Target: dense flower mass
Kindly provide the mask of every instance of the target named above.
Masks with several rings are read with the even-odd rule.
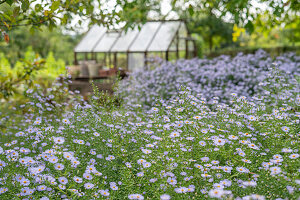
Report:
[[[233,58],[224,55],[211,60],[207,59],[179,60],[175,63],[167,62],[162,62],[159,67],[138,71],[132,74],[127,80],[123,81],[120,85],[119,93],[124,99],[127,104],[134,104],[139,103],[154,106],[155,100],[162,99],[165,101],[176,98],[182,86],[188,87],[194,95],[201,93],[208,100],[213,101],[213,97],[218,97],[223,102],[227,102],[232,93],[241,96],[250,97],[259,92],[263,89],[259,83],[266,78],[268,73],[272,67],[276,66],[281,70],[286,72],[287,74],[300,75],[300,57],[292,53],[288,53],[273,59],[263,50],[259,50],[254,54],[243,55],[242,52]]]
[[[262,200],[266,199],[287,200],[299,199],[300,191],[300,165],[299,156],[300,90],[299,83],[285,72],[270,69],[259,82],[261,92],[250,96],[238,96],[240,89],[228,95],[227,104],[220,102],[218,98],[208,100],[206,94],[188,89],[180,91],[176,97],[169,101],[156,101],[154,106],[147,110],[140,108],[144,105],[128,104],[125,108],[120,107],[109,109],[99,107],[96,101],[99,97],[95,97],[93,101],[87,102],[80,98],[64,103],[49,100],[52,90],[42,93],[38,90],[27,92],[33,97],[32,101],[14,109],[27,108],[26,113],[12,118],[2,113],[1,130],[4,140],[0,140],[0,199],[36,199],[40,200],[73,199],[157,199],[165,200],[192,199],[207,199]],[[298,74],[293,67],[292,74]],[[64,107],[66,112],[60,112]],[[193,61],[180,61],[188,63]]]

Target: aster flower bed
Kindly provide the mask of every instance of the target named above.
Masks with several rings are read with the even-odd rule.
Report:
[[[232,93],[227,104],[220,103],[216,98],[209,102],[203,95],[193,95],[194,91],[188,89],[182,90],[176,98],[168,103],[158,101],[148,112],[140,105],[136,104],[131,107],[106,109],[97,105],[98,96],[94,97],[91,103],[86,102],[79,98],[75,101],[68,104],[48,103],[49,94],[43,95],[37,91],[27,91],[34,98],[24,107],[29,107],[32,112],[18,117],[18,123],[14,123],[1,133],[11,137],[9,142],[0,142],[0,199],[90,199],[230,199],[298,199],[300,192],[299,131],[299,104],[300,106],[299,85],[296,80],[276,71],[267,74],[265,79],[260,82],[261,93],[249,98]],[[61,114],[61,109],[69,106],[73,108]]]
[[[243,55],[242,52],[233,58],[226,56],[221,56],[212,60],[206,59],[180,60],[174,63],[168,62],[163,62],[154,68],[150,68],[133,73],[130,78],[122,82],[118,92],[127,104],[134,104],[139,103],[144,105],[153,106],[156,99],[163,99],[166,103],[178,95],[182,86],[190,88],[193,94],[202,93],[207,100],[212,100],[213,97],[218,97],[223,102],[228,102],[231,93],[236,93],[240,96],[250,97],[262,90],[258,83],[265,79],[268,73],[274,64],[282,70],[289,74],[300,76],[300,57],[292,53],[288,53],[273,59],[263,50],[259,50],[254,54]]]

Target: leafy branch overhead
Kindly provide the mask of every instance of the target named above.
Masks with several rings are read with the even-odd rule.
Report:
[[[115,2],[110,0],[20,0],[0,0],[0,29],[6,31],[18,26],[31,26],[33,30],[43,25],[48,26],[50,30],[59,25],[70,25],[76,19],[79,25],[84,21],[93,24],[97,23],[106,26],[113,26],[122,22],[126,22],[125,28],[129,28],[133,26],[137,23],[144,23],[149,16],[149,12],[158,12],[160,16],[164,18],[160,11],[161,6],[161,1],[157,0],[116,0]],[[255,6],[253,1],[245,0],[209,0],[205,1],[201,0],[171,0],[172,10],[182,17],[181,13],[187,11],[188,15],[192,16],[205,10],[215,14],[218,13],[218,17],[223,17],[230,16],[231,21],[244,26],[249,30],[253,30],[253,26],[252,21],[264,10],[259,7]],[[273,22],[277,22],[288,18],[290,14],[294,15],[299,13],[300,5],[298,0],[287,0],[286,2],[274,0],[259,0],[258,2],[267,7],[274,16]],[[68,27],[71,29],[74,27]]]
[[[136,0],[129,2],[125,0],[118,0],[113,5],[112,1],[106,0],[62,0],[64,1],[56,0],[0,0],[0,29],[2,32],[7,31],[19,26],[31,26],[31,31],[38,29],[43,25],[47,26],[50,30],[59,25],[63,25],[70,29],[74,27],[68,27],[74,20],[78,20],[79,26],[84,21],[88,21],[92,24],[98,23],[107,26],[112,26],[125,21],[129,24],[133,22],[142,22],[146,21],[147,15],[150,9],[157,5],[156,1],[148,0]]]
[[[255,1],[247,0],[185,0],[171,0],[172,9],[175,11],[181,16],[186,16],[187,19],[195,18],[197,15],[201,15],[206,14],[211,16],[214,15],[220,18],[225,18],[232,23],[234,23],[247,29],[250,33],[254,31],[254,26],[253,22],[262,14],[266,12],[272,15],[272,20],[271,18],[270,24],[276,25],[290,20],[291,16],[299,16],[300,4],[298,0],[289,0],[285,1],[271,0],[257,0]]]

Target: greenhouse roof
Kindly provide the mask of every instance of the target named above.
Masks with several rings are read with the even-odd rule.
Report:
[[[74,50],[76,53],[99,52],[155,52],[168,51],[177,33],[179,38],[187,38],[187,31],[184,21],[174,20],[172,21],[150,21],[146,23],[142,26],[140,30],[136,28],[132,30],[124,31],[110,31],[103,27],[98,25],[94,25],[87,33],[75,48]]]

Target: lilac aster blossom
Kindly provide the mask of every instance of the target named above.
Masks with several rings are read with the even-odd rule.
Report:
[[[287,69],[290,73],[268,68],[273,60],[267,55],[261,52],[254,55],[240,55],[234,58],[224,56],[211,60],[204,59],[182,60],[175,63],[163,63],[160,69],[146,70],[148,75],[157,70],[157,74],[137,85],[136,89],[140,92],[135,99],[140,98],[141,102],[110,110],[104,109],[96,102],[86,102],[83,98],[73,99],[69,102],[58,102],[56,95],[51,98],[52,107],[47,92],[59,92],[54,88],[38,93],[35,88],[31,94],[34,99],[24,104],[29,111],[20,115],[17,120],[0,109],[0,127],[4,123],[6,127],[1,129],[0,150],[0,199],[158,199],[233,199],[237,200],[252,199],[293,199],[299,192],[299,148],[300,98],[299,81],[290,77],[298,72],[299,57],[293,56],[280,57],[277,68]],[[144,104],[147,100],[152,104],[145,111]],[[180,87],[185,84],[186,88],[180,92]],[[164,70],[164,65],[168,65],[163,74],[158,73]],[[21,108],[12,104],[13,110]],[[53,108],[51,112],[44,108]],[[92,100],[100,100],[97,96]],[[145,86],[150,81],[152,85]]]
[[[267,53],[262,50],[258,50],[255,54],[245,54],[240,53],[233,58],[223,55],[212,60],[206,59],[179,60],[174,63],[168,62],[161,62],[160,66],[153,69],[149,69],[133,72],[129,78],[121,82],[117,93],[122,97],[128,105],[139,103],[153,107],[156,99],[161,98],[168,102],[177,97],[181,90],[182,86],[189,88],[194,94],[202,93],[206,99],[210,100],[214,97],[219,97],[222,102],[228,101],[231,98],[232,94],[246,98],[253,96],[262,90],[262,85],[258,85],[268,76],[269,71],[274,66],[289,74],[300,76],[300,57],[291,52],[278,57],[273,60]]]

